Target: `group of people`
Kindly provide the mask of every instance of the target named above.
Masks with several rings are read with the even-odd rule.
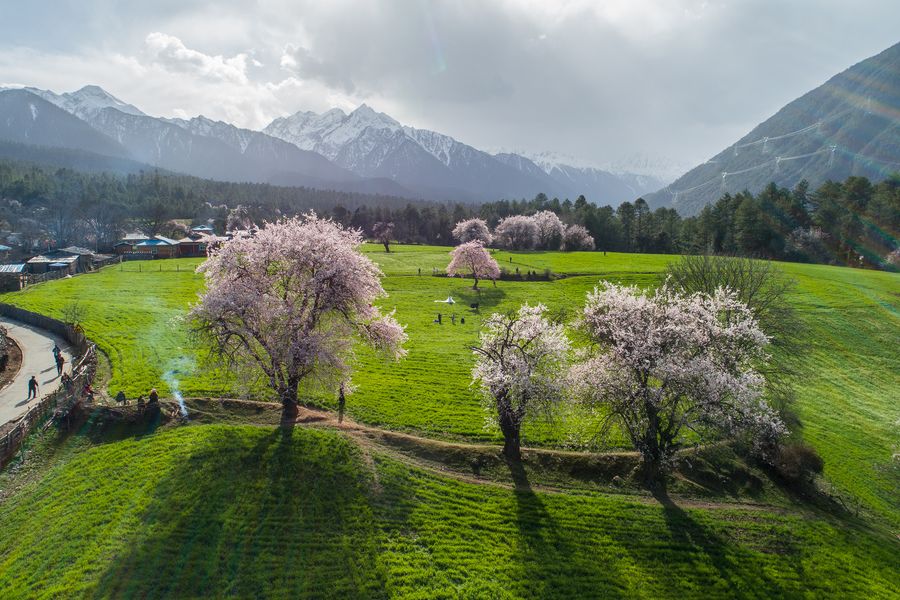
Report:
[[[52,351],[57,369],[57,373],[60,378],[64,389],[71,394],[75,392],[75,382],[71,375],[64,372],[65,358],[60,347],[55,343]],[[28,382],[28,393],[27,400],[38,398],[39,390],[39,385],[35,375],[32,375]],[[95,392],[89,382],[86,382],[82,391],[83,397],[89,401],[93,401]],[[159,402],[159,396],[157,390],[155,388],[150,390],[146,403],[151,405]],[[128,402],[123,391],[120,391],[115,398],[117,403],[124,404]],[[143,394],[137,398],[138,409],[145,407],[145,400]]]
[[[157,390],[154,388],[150,390],[146,403],[147,405],[154,404],[159,402],[159,396]],[[124,392],[120,390],[115,397],[115,401],[119,404],[127,404],[127,399]],[[137,405],[139,409],[144,408],[145,404],[145,400],[143,395],[140,395],[137,399]]]
[[[57,374],[61,379],[62,384],[65,390],[69,393],[74,393],[74,380],[68,373],[64,373],[64,368],[66,360],[57,342],[52,349],[54,360],[57,370]],[[39,390],[39,385],[35,375],[32,375],[28,383],[28,393],[27,400],[38,398]],[[86,383],[82,392],[85,398],[89,400],[93,400],[94,392],[89,382]]]

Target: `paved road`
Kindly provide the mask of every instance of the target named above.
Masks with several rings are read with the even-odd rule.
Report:
[[[65,369],[71,373],[72,354],[70,346],[63,340],[43,330],[15,321],[0,317],[0,325],[6,327],[10,337],[17,342],[22,351],[22,365],[15,379],[0,391],[0,424],[17,419],[23,415],[36,400],[27,401],[27,383],[32,375],[36,375],[39,385],[39,396],[41,397],[57,389],[62,384],[57,372],[52,351],[54,343],[58,343],[66,360]]]

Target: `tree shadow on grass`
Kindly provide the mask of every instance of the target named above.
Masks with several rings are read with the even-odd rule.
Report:
[[[674,556],[693,563],[691,571],[698,574],[712,567],[711,577],[704,575],[711,596],[721,594],[732,597],[756,596],[769,597],[781,597],[797,591],[784,589],[783,585],[768,576],[763,566],[750,550],[724,537],[710,526],[683,509],[662,489],[655,489],[652,495],[661,505],[663,518],[675,551]],[[795,562],[795,568],[799,568],[798,574],[802,582],[802,568]],[[672,581],[673,587],[677,588],[683,581]]]
[[[230,595],[240,597],[378,597],[382,588],[375,567],[376,545],[371,509],[358,458],[344,440],[332,434],[295,428],[268,430],[217,428],[189,449],[181,462],[154,488],[150,502],[140,512],[140,521],[126,544],[127,553],[110,565],[100,581],[99,594],[117,597],[201,597]]]
[[[596,595],[601,593],[600,586],[617,580],[615,566],[599,562],[583,556],[583,551],[563,524],[559,523],[545,503],[549,496],[535,491],[530,484],[523,462],[506,459],[514,485],[513,493],[516,505],[516,523],[519,536],[519,563],[525,596],[542,598],[567,597],[574,593]]]

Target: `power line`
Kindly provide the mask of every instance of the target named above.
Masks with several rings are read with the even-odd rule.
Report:
[[[762,143],[766,147],[768,143],[802,134],[810,131],[819,129],[825,123],[842,117],[856,109],[850,108],[800,129],[776,136],[766,136],[753,141],[740,144],[735,144],[732,146],[737,154],[737,149],[753,146]]]
[[[774,167],[777,173],[781,162],[804,159],[830,152],[829,167],[833,165],[834,155],[839,148],[842,155],[862,160],[867,160],[887,165],[900,167],[900,162],[888,161],[867,156],[861,153],[852,152],[843,148],[836,144],[831,144],[809,153],[790,156],[779,156],[748,168],[731,172],[722,172],[718,175],[704,182],[686,189],[674,190],[669,186],[663,189],[677,199],[681,195],[689,193],[718,181],[724,193],[727,178],[733,176],[740,175],[767,167]]]

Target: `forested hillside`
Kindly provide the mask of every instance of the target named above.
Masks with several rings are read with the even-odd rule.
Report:
[[[672,206],[685,216],[695,215],[726,192],[735,193],[746,190],[759,194],[770,182],[789,189],[806,180],[813,189],[831,180],[836,181],[859,175],[877,181],[900,169],[900,123],[897,118],[897,108],[900,104],[900,43],[855,65],[787,105],[736,142],[681,177],[662,190],[646,197],[651,206]]]
[[[665,253],[722,253],[811,262],[876,267],[888,266],[888,255],[897,248],[900,229],[900,176],[875,183],[860,177],[825,184],[814,190],[804,181],[791,190],[771,184],[760,193],[726,194],[695,217],[683,218],[672,208],[651,209],[646,201],[624,202],[616,208],[593,204],[582,196],[573,201],[539,195],[530,200],[500,200],[480,205],[416,202],[401,198],[268,185],[219,182],[181,175],[141,171],[123,176],[58,169],[8,161],[0,162],[0,212],[4,229],[20,233],[24,242],[64,246],[74,243],[108,250],[125,229],[141,228],[148,234],[162,233],[174,235],[175,221],[213,222],[221,232],[231,210],[238,208],[257,224],[312,209],[371,235],[376,222],[394,223],[393,238],[404,243],[452,244],[451,230],[458,221],[479,216],[492,227],[507,216],[551,210],[566,223],[584,225],[593,237],[598,250]]]

